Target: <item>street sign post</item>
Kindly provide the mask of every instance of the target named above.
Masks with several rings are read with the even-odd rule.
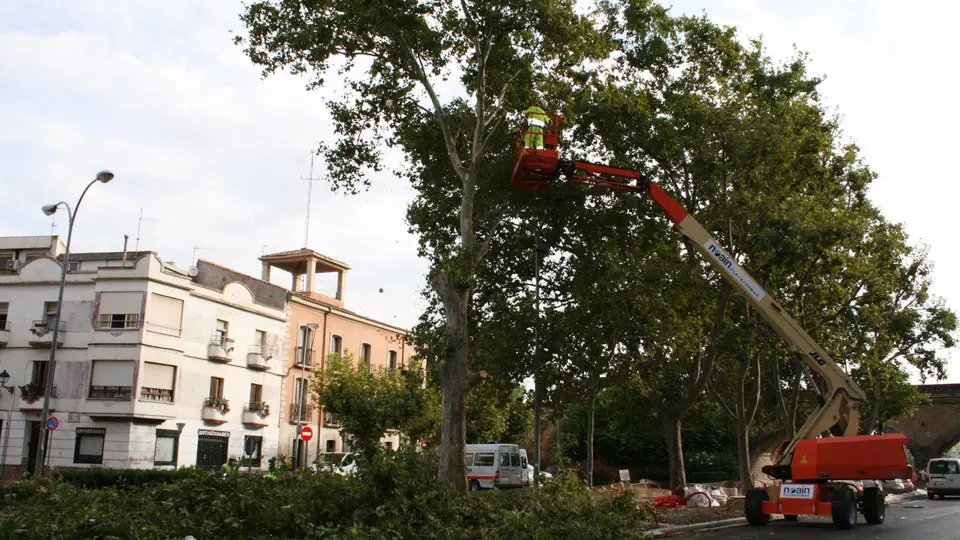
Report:
[[[300,437],[303,441],[307,442],[311,440],[313,433],[311,426],[303,426],[300,433]]]
[[[47,430],[52,431],[56,430],[59,425],[59,421],[56,416],[51,416],[47,419],[46,426]]]

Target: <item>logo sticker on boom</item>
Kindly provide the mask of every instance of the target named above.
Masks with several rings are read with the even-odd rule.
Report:
[[[732,256],[727,253],[711,239],[706,241],[704,246],[708,253],[715,259],[728,275],[729,275],[738,283],[753,297],[759,302],[765,297],[765,293],[759,285],[749,276],[745,270],[736,263]]]
[[[814,486],[806,484],[781,484],[779,499],[812,499],[814,495]]]

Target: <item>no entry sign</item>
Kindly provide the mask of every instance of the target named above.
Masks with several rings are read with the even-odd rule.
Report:
[[[313,435],[313,429],[309,426],[303,426],[300,433],[300,438],[304,441],[310,441]]]

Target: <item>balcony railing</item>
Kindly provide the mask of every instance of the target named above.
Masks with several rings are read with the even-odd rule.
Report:
[[[41,409],[45,390],[45,381],[38,381],[19,386],[20,410],[37,410]],[[51,408],[54,407],[53,399],[57,398],[58,394],[56,385],[51,388]]]
[[[134,330],[140,328],[141,320],[139,314],[101,314],[100,318],[94,321],[94,328],[101,331],[106,330]]]
[[[208,348],[208,358],[213,361],[225,363],[232,361],[232,352],[234,349],[234,340],[230,338],[224,337],[219,334],[215,334],[210,340]]]
[[[91,385],[89,393],[89,398],[92,399],[113,400],[120,401],[128,401],[132,399],[132,386],[113,386]]]
[[[147,387],[141,387],[140,399],[146,401],[151,401],[171,403],[173,402],[173,389],[166,389]]]
[[[8,320],[0,321],[0,347],[4,347],[8,344],[10,335],[10,325]]]
[[[301,408],[303,412],[302,417],[302,421],[309,421],[315,408],[312,403],[301,404],[297,403],[290,403],[290,410],[289,421],[292,423],[297,423],[301,418]]]
[[[300,367],[311,368],[313,367],[313,351],[304,347],[298,347],[296,351],[296,365]]]
[[[264,354],[263,347],[262,345],[251,345],[248,351],[247,358],[248,367],[252,369],[265,370],[269,369],[269,365],[267,363],[267,358]]]
[[[29,339],[30,346],[35,347],[50,347],[52,343],[52,335],[53,325],[56,324],[58,334],[57,343],[58,347],[64,343],[65,323],[62,321],[56,322],[54,318],[47,320],[39,320],[33,321],[30,331],[32,335]]]

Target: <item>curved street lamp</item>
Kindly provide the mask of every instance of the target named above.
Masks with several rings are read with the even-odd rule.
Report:
[[[53,216],[61,205],[68,211],[68,230],[66,246],[62,266],[55,317],[52,333],[51,349],[46,377],[41,416],[42,428],[37,452],[38,458],[34,466],[33,475],[40,475],[43,471],[43,466],[46,457],[48,432],[46,424],[50,412],[49,408],[53,385],[55,369],[58,333],[61,317],[62,303],[65,285],[65,280],[69,265],[69,258],[72,235],[76,214],[85,195],[91,186],[98,182],[106,184],[116,176],[110,170],[102,170],[96,176],[85,188],[73,209],[66,202],[44,205],[41,209],[46,216]]]

